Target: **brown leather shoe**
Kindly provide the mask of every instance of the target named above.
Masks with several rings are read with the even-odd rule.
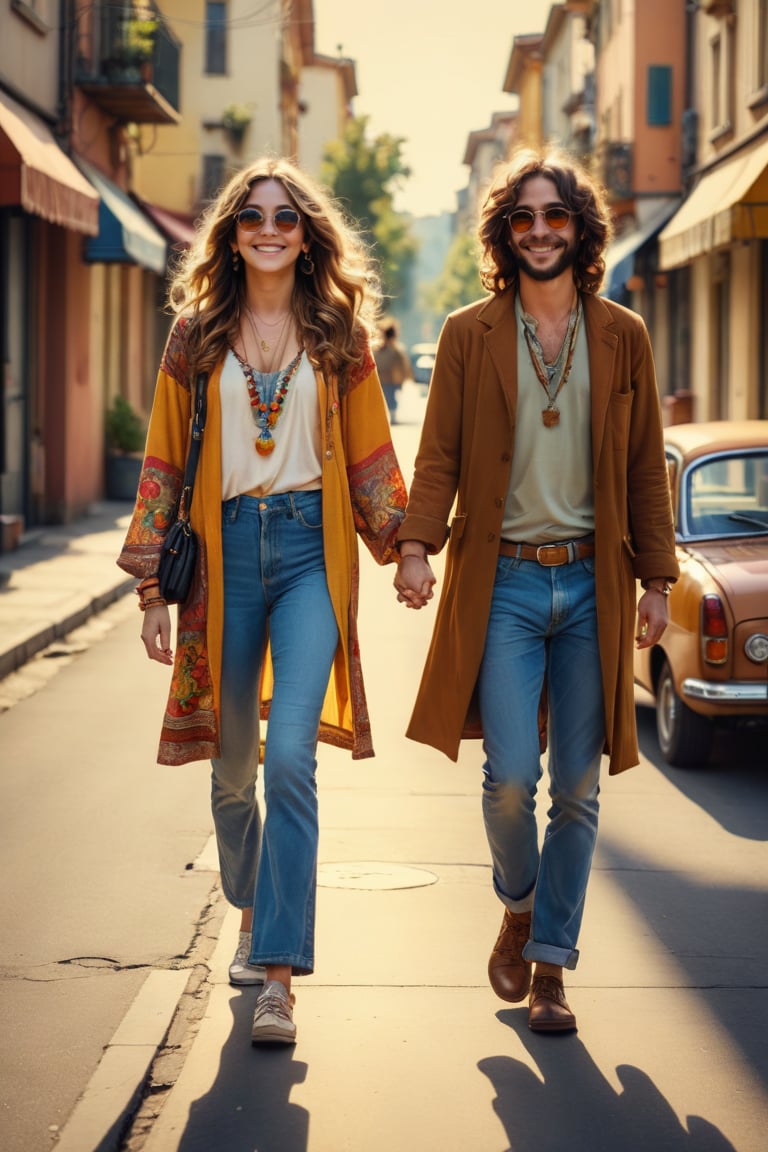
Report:
[[[562,982],[552,976],[541,974],[533,978],[529,1001],[529,1028],[534,1031],[545,1032],[560,1032],[576,1030],[576,1019],[566,1000]]]
[[[531,911],[515,914],[506,909],[501,929],[488,963],[488,972],[490,983],[495,993],[503,1000],[514,1003],[524,1000],[530,987],[532,964],[522,959],[522,951],[530,936],[531,918]]]

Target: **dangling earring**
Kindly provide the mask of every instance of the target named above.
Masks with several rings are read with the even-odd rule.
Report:
[[[308,276],[312,275],[315,269],[314,261],[312,259],[309,251],[304,251],[302,254],[303,260],[301,266],[300,266],[302,273]]]
[[[233,249],[232,256],[232,268],[233,272],[237,273],[239,269],[241,257],[239,251]]]

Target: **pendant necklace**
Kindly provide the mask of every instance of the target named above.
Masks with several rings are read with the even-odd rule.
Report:
[[[577,300],[576,307],[571,311],[567,334],[552,370],[553,377],[561,360],[567,340],[567,358],[554,394],[551,390],[552,379],[543,360],[543,356],[535,346],[527,324],[523,321],[524,332],[531,360],[538,380],[545,392],[548,402],[546,408],[542,410],[542,424],[548,428],[556,426],[560,419],[560,411],[555,402],[560,392],[567,382],[571,369],[575,352],[576,339],[581,310],[580,301]]]
[[[275,328],[278,324],[282,325],[277,337],[277,343],[279,344],[284,334],[288,318],[290,314],[290,310],[286,312],[283,317],[272,323],[268,323],[261,318],[246,304],[245,307],[253,334],[262,352],[266,354],[270,352],[273,346],[271,342],[269,342],[262,336],[261,332],[256,323],[257,317],[265,326]]]
[[[271,454],[275,446],[272,432],[280,417],[292,381],[299,367],[303,351],[301,347],[296,356],[286,368],[275,373],[258,373],[262,380],[257,382],[255,370],[235,353],[244,373],[253,419],[259,429],[259,433],[254,443],[255,450],[264,457]],[[276,376],[274,381],[269,381],[268,376]]]

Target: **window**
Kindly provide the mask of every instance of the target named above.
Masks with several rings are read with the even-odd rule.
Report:
[[[710,40],[710,53],[712,84],[712,101],[711,114],[712,120],[710,140],[714,140],[723,135],[732,133],[734,125],[735,53],[735,27],[723,20],[718,31]]]
[[[669,126],[672,122],[672,66],[648,66],[647,112],[647,123],[651,126]]]
[[[710,48],[712,87],[711,91],[712,99],[711,119],[713,127],[718,127],[721,123],[721,98],[722,76],[722,49],[721,38],[719,34],[711,40]]]
[[[226,37],[227,15],[227,4],[223,2],[206,2],[205,44],[205,73],[218,75],[226,74],[227,66],[227,41]]]
[[[217,154],[208,154],[203,156],[203,163],[201,197],[202,202],[209,202],[213,200],[225,182],[225,174],[226,156]]]
[[[759,0],[757,14],[757,40],[758,64],[757,85],[759,89],[768,85],[768,0]]]

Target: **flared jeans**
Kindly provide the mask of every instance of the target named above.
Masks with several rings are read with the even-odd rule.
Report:
[[[577,943],[597,832],[599,776],[605,731],[601,669],[598,646],[593,558],[551,568],[513,557],[499,557],[478,687],[485,755],[482,806],[493,869],[493,883],[500,900],[513,912],[533,911],[531,937],[524,949],[524,958],[574,968],[578,959]],[[538,725],[538,706],[545,675],[549,699],[548,756],[550,809],[540,849],[534,799],[542,772]]]
[[[253,905],[254,914],[250,962],[261,965],[290,965],[296,975],[313,972],[318,824],[316,753],[320,716],[338,640],[338,630],[328,590],[324,559],[321,491],[308,491],[263,497],[237,496],[222,505],[224,616],[221,691],[221,757],[212,761],[212,806],[224,896],[239,909]],[[262,825],[256,790],[259,756],[258,693],[267,639],[270,643],[274,685],[265,744],[263,770],[265,817]]]

